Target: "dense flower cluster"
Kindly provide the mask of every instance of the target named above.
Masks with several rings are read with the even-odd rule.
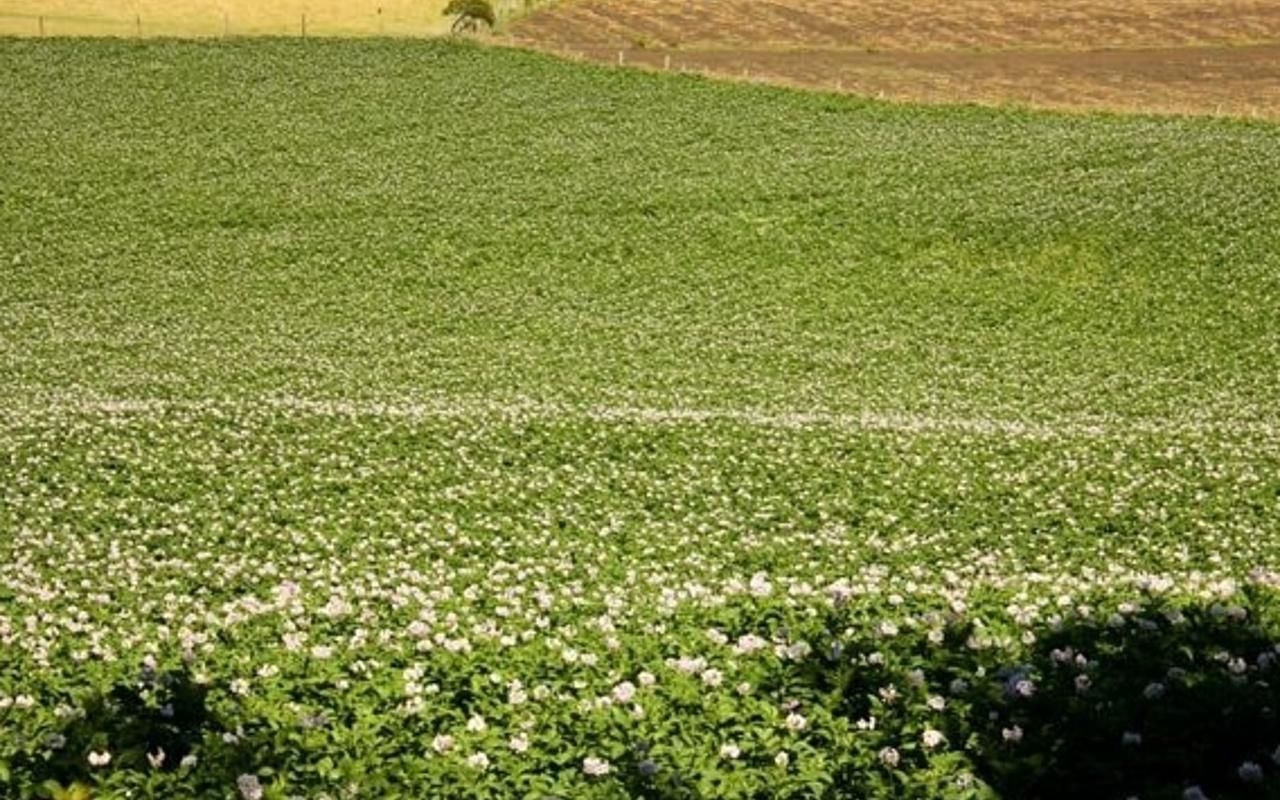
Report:
[[[0,584],[11,600],[0,616],[0,640],[9,656],[0,677],[8,762],[37,776],[48,759],[81,758],[84,776],[110,787],[163,778],[196,787],[233,769],[246,798],[264,787],[456,792],[475,782],[570,794],[699,786],[701,796],[799,795],[825,787],[873,793],[901,784],[959,797],[1023,779],[1018,753],[1044,747],[1048,721],[1093,698],[1166,706],[1218,675],[1224,695],[1265,677],[1279,658],[1270,643],[1229,633],[1261,630],[1277,581],[1261,526],[1238,511],[1259,495],[1254,467],[1230,461],[1240,446],[1219,434],[1171,432],[1158,440],[1184,455],[1156,470],[1094,482],[1155,433],[1014,438],[1003,432],[921,434],[840,424],[779,425],[710,418],[693,425],[531,407],[503,412],[386,414],[370,407],[337,414],[309,407],[167,403],[144,407],[56,406],[8,412],[4,556]],[[86,691],[124,679],[179,670],[207,693],[209,717],[188,750],[148,740],[132,771],[120,763],[110,729],[72,738],[77,754],[57,740],[92,698]],[[1098,536],[1123,504],[1132,520],[1156,517],[1178,537]],[[1251,741],[1230,768],[1240,781],[1265,781],[1274,741]],[[1141,755],[1164,733],[1122,714],[1113,740],[1119,749]],[[1045,547],[1028,529],[1052,525],[1061,544],[1087,533],[1088,548]],[[1221,628],[1187,658],[1173,652],[1182,630],[1203,634]],[[1140,651],[1145,630],[1169,647],[1130,665],[1118,653]],[[847,461],[860,464],[857,481],[828,481]],[[1042,499],[1057,490],[1072,502],[1055,512]],[[1216,485],[1205,484],[1204,464],[1216,464]],[[375,778],[362,764],[395,764]],[[1206,787],[1221,776],[1187,775]],[[1001,520],[981,513],[998,502]]]

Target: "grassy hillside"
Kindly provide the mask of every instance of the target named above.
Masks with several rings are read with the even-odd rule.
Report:
[[[1280,127],[1258,124],[920,108],[559,63],[533,54],[420,42],[45,43],[0,41],[0,598],[0,788],[24,797],[45,777],[97,785],[100,796],[250,796],[259,780],[270,797],[345,791],[376,797],[981,797],[1177,795],[1192,784],[1231,797],[1280,741],[1272,667],[1280,501]],[[148,766],[161,742],[169,765]]]
[[[106,36],[129,37],[138,36],[199,37],[261,35],[300,36],[305,15],[308,36],[366,36],[375,35],[420,36],[446,33],[451,22],[440,15],[448,0],[129,0],[0,0],[0,35],[29,36]],[[522,0],[494,0],[493,6],[506,16],[541,4]]]

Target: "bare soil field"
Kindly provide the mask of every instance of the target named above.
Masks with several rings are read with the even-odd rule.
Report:
[[[752,0],[578,0],[538,12],[515,25],[516,39],[524,44],[599,60],[688,70],[819,87],[897,99],[936,102],[1020,103],[1059,108],[1280,117],[1280,3],[1242,0],[1143,0],[1122,5],[1094,0],[917,0],[909,4],[887,0],[775,0],[769,3]]]

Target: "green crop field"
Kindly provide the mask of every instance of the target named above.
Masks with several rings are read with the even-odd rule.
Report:
[[[538,55],[436,41],[2,42],[0,52],[0,796],[19,798],[790,798],[1275,797],[1280,788],[1280,681],[1280,231],[1280,127],[1263,123],[915,107],[558,62]]]

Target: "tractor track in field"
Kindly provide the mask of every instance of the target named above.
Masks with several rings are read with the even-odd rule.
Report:
[[[705,408],[559,403],[529,399],[437,398],[422,400],[350,400],[275,395],[248,399],[174,400],[90,398],[52,398],[42,403],[12,405],[0,412],[0,419],[6,426],[80,416],[121,418],[181,414],[214,414],[245,417],[266,412],[320,417],[379,418],[406,420],[492,419],[499,421],[583,421],[588,423],[661,426],[719,424],[788,430],[823,429],[851,432],[902,434],[944,434],[1037,440],[1212,435],[1241,436],[1271,441],[1280,440],[1280,427],[1268,421],[1175,419],[1100,420],[1071,418],[1055,421],[1042,421],[867,411],[852,413],[756,408]]]

